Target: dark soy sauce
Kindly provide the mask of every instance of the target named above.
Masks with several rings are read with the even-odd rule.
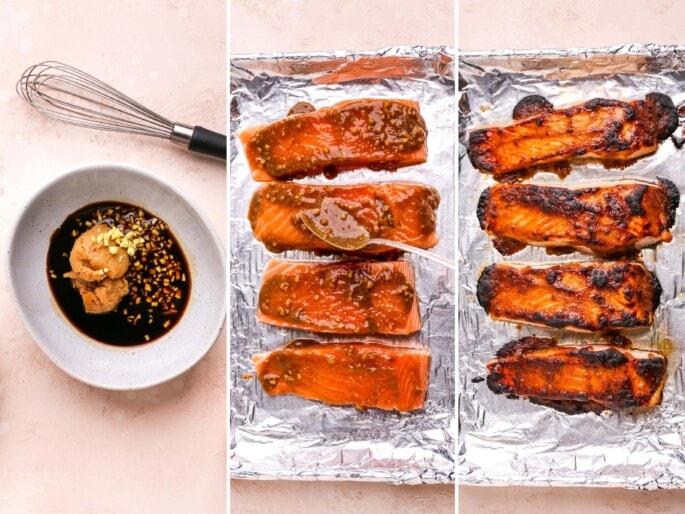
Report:
[[[104,343],[119,346],[132,346],[144,344],[159,338],[172,329],[183,315],[191,291],[191,282],[188,264],[180,246],[164,221],[140,208],[129,204],[108,201],[88,205],[70,215],[52,235],[47,256],[47,276],[53,296],[62,312],[73,325],[87,336]],[[70,271],[69,255],[77,238],[96,223],[104,223],[112,227],[118,226],[124,233],[134,228],[145,242],[130,259],[131,264],[126,274],[130,293],[124,297],[115,310],[104,314],[89,314],[85,312],[82,299],[69,278],[64,278],[64,274]]]

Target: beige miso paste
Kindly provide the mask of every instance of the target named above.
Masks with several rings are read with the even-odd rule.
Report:
[[[52,235],[47,256],[48,281],[54,298],[62,312],[74,326],[86,335],[103,343],[120,346],[140,345],[158,339],[172,329],[181,318],[187,305],[191,287],[189,268],[181,247],[165,222],[142,208],[119,202],[107,201],[88,205],[70,215]],[[77,249],[82,252],[85,247],[128,262],[123,276],[110,280],[106,276],[112,273],[111,265],[88,255],[76,255]],[[118,292],[124,296],[108,300],[100,298],[106,294],[105,280],[117,283]],[[98,283],[99,273],[106,279]],[[94,282],[84,282],[84,276]],[[92,298],[96,299],[94,308]]]

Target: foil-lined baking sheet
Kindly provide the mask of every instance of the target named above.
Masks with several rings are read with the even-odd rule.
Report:
[[[459,60],[459,239],[459,397],[458,480],[464,484],[573,485],[615,486],[644,489],[685,487],[685,401],[682,356],[685,339],[685,304],[682,293],[684,267],[685,224],[682,205],[678,209],[672,242],[641,253],[646,266],[656,272],[664,290],[654,325],[649,330],[623,331],[639,348],[659,348],[667,354],[669,365],[662,405],[646,412],[569,415],[522,400],[493,394],[482,379],[487,375],[486,364],[505,343],[530,334],[558,336],[562,343],[579,343],[597,338],[492,321],[477,302],[475,293],[478,276],[485,266],[495,262],[547,263],[590,259],[578,253],[562,257],[551,257],[541,248],[530,248],[507,258],[495,251],[489,237],[479,227],[475,209],[480,193],[495,181],[473,168],[466,154],[466,140],[471,129],[511,122],[512,109],[520,99],[532,93],[546,97],[556,108],[596,98],[641,99],[653,90],[670,95],[677,107],[685,103],[685,47],[663,47],[651,45],[633,45],[594,50],[536,51],[505,53],[463,53]],[[672,139],[664,141],[656,152],[623,169],[606,169],[597,163],[577,164],[563,181],[551,173],[539,173],[529,182],[574,186],[593,180],[615,180],[632,177],[653,180],[658,176],[670,179],[685,194],[685,149],[678,149],[683,137],[682,125]]]
[[[373,409],[363,412],[351,407],[335,407],[293,396],[267,396],[255,376],[251,358],[254,354],[274,349],[296,337],[312,337],[311,333],[268,326],[256,322],[257,300],[262,273],[268,260],[275,257],[254,239],[246,216],[249,201],[258,184],[252,180],[237,134],[248,126],[281,120],[295,103],[306,100],[318,108],[356,97],[417,99],[428,128],[428,160],[425,164],[400,169],[394,172],[361,170],[344,172],[331,181],[319,176],[302,180],[308,183],[343,184],[399,181],[420,182],[436,187],[441,195],[438,217],[439,244],[433,251],[455,259],[455,94],[453,50],[442,48],[402,47],[369,52],[239,56],[231,58],[230,220],[231,240],[230,297],[231,334],[230,347],[230,473],[233,478],[271,479],[276,478],[366,480],[400,483],[446,483],[454,480],[456,425],[455,402],[455,272],[413,256],[405,256],[414,266],[423,327],[419,334],[400,343],[428,345],[432,355],[428,396],[423,410],[400,414]],[[307,260],[337,260],[341,257],[318,257],[307,252],[289,251],[277,257]],[[313,335],[321,341],[348,340],[340,337]]]

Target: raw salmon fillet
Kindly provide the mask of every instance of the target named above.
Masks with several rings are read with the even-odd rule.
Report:
[[[653,322],[654,312],[660,301],[661,287],[656,276],[641,263],[621,262],[589,262],[585,263],[568,263],[541,267],[507,264],[494,264],[486,268],[479,278],[477,286],[477,299],[493,319],[584,332],[604,332],[648,326]]]
[[[436,232],[436,212],[440,199],[438,192],[433,187],[408,183],[366,184],[342,186],[310,185],[282,182],[271,182],[260,187],[253,196],[250,206],[248,216],[255,238],[264,244],[268,250],[277,253],[287,250],[328,251],[341,252],[314,235],[304,225],[298,216],[302,212],[320,207],[323,199],[331,199],[353,219],[367,230],[372,238],[382,238],[406,243],[421,248],[431,248],[439,242]],[[379,254],[397,251],[391,248],[377,245],[370,245],[354,253]]]
[[[253,178],[258,181],[285,180],[319,174],[325,172],[330,175],[340,171],[365,167],[378,170],[383,169],[393,170],[402,167],[425,162],[427,157],[426,141],[427,135],[425,122],[421,116],[417,102],[403,99],[357,99],[343,101],[331,106],[308,112],[292,114],[283,119],[270,124],[250,127],[239,134]]]
[[[667,138],[677,128],[678,120],[677,111],[670,97],[659,93],[650,93],[645,99],[628,102],[605,99],[594,99],[581,104],[557,110],[545,99],[536,95],[526,97],[518,103],[513,112],[514,124],[475,130],[470,133],[467,150],[470,159],[475,168],[499,177],[535,166],[574,159],[601,159],[613,164],[621,162],[627,163],[639,157],[656,151],[659,141]]]
[[[414,285],[413,270],[409,261],[368,262],[341,262],[327,263],[292,261],[274,259],[267,263],[259,295],[258,318],[261,322],[278,326],[327,333],[408,335],[421,329],[421,322]]]
[[[481,228],[494,237],[495,248],[505,255],[512,254],[528,245],[577,250],[606,257],[636,250],[673,240],[669,229],[674,225],[680,194],[673,182],[660,178],[657,184],[633,180],[592,186],[569,188],[517,183],[501,183],[484,190],[479,200],[477,213]]]
[[[353,405],[359,408],[377,408],[386,410],[409,411],[422,408],[426,397],[429,376],[430,354],[427,348],[405,348],[375,344],[357,343],[331,343],[323,344],[313,341],[296,341],[268,353],[256,354],[253,358],[259,380],[268,395],[292,394],[312,400],[320,401],[333,405]]]
[[[497,352],[496,358],[487,364],[489,372],[487,383],[490,389],[497,394],[521,396],[535,402],[570,413],[625,409],[658,405],[661,401],[663,387],[666,379],[667,361],[661,352],[654,350],[639,350],[617,346],[597,344],[578,346],[558,346],[556,339],[530,336],[509,343]]]

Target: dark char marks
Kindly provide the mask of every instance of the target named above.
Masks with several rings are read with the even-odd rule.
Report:
[[[491,194],[491,189],[487,187],[481,194],[477,206],[477,217],[479,221],[480,227],[482,230],[486,230],[487,224],[487,213],[489,205]]]
[[[665,373],[667,364],[665,359],[657,356],[648,359],[640,360],[637,364],[636,370],[640,375],[649,380],[651,384],[658,384]]]
[[[680,200],[680,194],[678,189],[672,181],[662,177],[657,177],[659,184],[666,189],[668,204],[668,228],[670,228],[674,225],[676,217],[676,211],[679,206]]]
[[[496,264],[492,264],[483,270],[478,280],[476,293],[479,304],[489,313],[489,305],[495,291],[492,282],[492,274],[496,267]]]
[[[651,281],[653,286],[653,300],[652,302],[653,310],[657,309],[660,303],[660,298],[663,290],[657,277],[653,272],[649,272],[651,277]]]
[[[602,367],[610,369],[614,369],[625,364],[629,361],[626,356],[618,350],[610,348],[605,350],[597,351],[593,351],[587,348],[582,348],[577,353],[585,362],[588,367]]]
[[[472,131],[469,136],[469,141],[467,147],[467,154],[473,166],[477,169],[487,172],[492,172],[494,169],[494,165],[492,161],[492,156],[487,148],[487,144],[489,141],[491,129],[486,128]]]
[[[664,140],[670,136],[675,131],[678,126],[678,112],[671,98],[665,94],[654,92],[646,95],[646,100],[654,102],[657,118],[657,139]]]
[[[557,345],[557,340],[553,338],[546,338],[534,336],[527,336],[517,340],[511,341],[498,350],[496,354],[496,358],[504,358],[516,356],[519,356],[526,353],[553,347]]]
[[[628,205],[631,215],[640,216],[644,216],[646,212],[642,204],[644,194],[648,187],[647,185],[639,185],[635,190],[635,191],[626,197],[626,201]]]
[[[553,105],[546,99],[539,95],[530,95],[521,99],[516,105],[513,110],[512,117],[515,120],[520,120],[532,117],[540,114],[553,112],[554,108]]]

